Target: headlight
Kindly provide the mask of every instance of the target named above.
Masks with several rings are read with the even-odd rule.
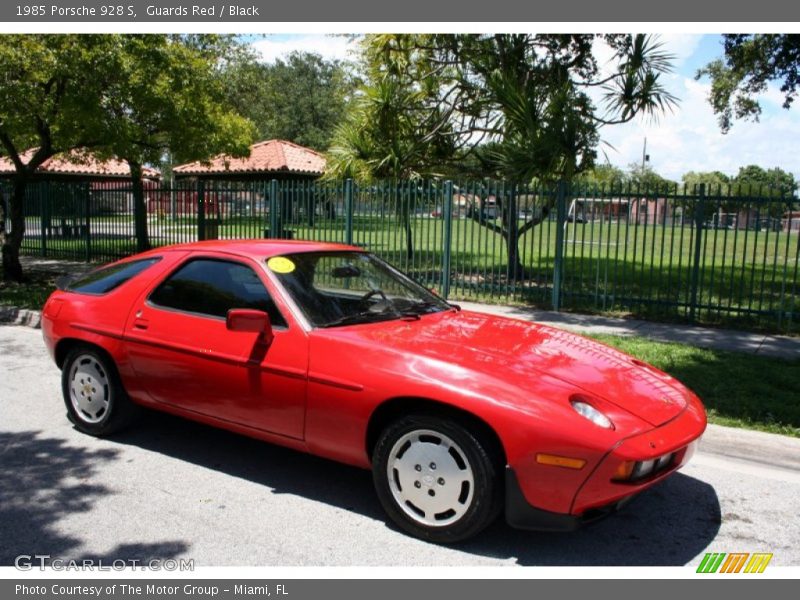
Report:
[[[572,400],[571,405],[576,412],[596,425],[606,429],[613,429],[614,427],[610,419],[603,414],[591,405],[585,402],[577,400]]]

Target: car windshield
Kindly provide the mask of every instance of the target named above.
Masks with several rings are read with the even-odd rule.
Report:
[[[275,275],[314,327],[332,327],[402,318],[418,319],[423,314],[450,310],[451,306],[386,263],[371,254],[351,251],[319,252],[290,254],[267,259],[267,266]]]

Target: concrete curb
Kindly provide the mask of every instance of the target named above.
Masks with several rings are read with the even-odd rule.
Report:
[[[800,472],[800,439],[784,435],[741,428],[735,428],[709,424],[699,443],[699,451],[706,454],[711,454],[735,459],[742,462],[755,463],[792,471]]]
[[[25,326],[37,329],[41,329],[41,312],[39,311],[19,308],[14,306],[0,306],[0,323],[11,325]]]

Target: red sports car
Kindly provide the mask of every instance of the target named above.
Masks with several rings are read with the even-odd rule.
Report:
[[[431,293],[385,262],[358,247],[302,241],[212,241],[161,248],[121,260],[61,286],[48,300],[43,311],[43,337],[62,374],[62,390],[69,417],[79,430],[97,436],[109,435],[132,423],[141,407],[150,407],[349,464],[372,469],[377,494],[387,513],[404,531],[429,540],[453,543],[478,533],[502,512],[511,526],[543,530],[569,530],[610,513],[639,492],[670,475],[688,461],[707,421],[699,398],[673,378],[640,361],[594,341],[537,324],[460,310]]]

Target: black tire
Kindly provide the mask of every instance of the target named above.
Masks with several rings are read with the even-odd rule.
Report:
[[[67,416],[78,430],[91,435],[101,437],[110,435],[131,425],[140,414],[140,408],[131,401],[123,387],[114,362],[103,352],[94,346],[80,345],[71,349],[65,359],[62,370],[62,392],[67,410]]]
[[[426,414],[404,416],[388,425],[381,434],[373,452],[372,463],[373,479],[380,502],[391,519],[403,530],[418,538],[439,543],[455,543],[472,537],[492,523],[502,509],[501,464],[496,451],[491,443],[469,427],[455,419]],[[438,474],[455,473],[450,484]],[[442,468],[437,468],[435,460],[441,459]],[[446,509],[439,513],[433,512],[442,508]],[[423,455],[426,461],[416,459]]]

